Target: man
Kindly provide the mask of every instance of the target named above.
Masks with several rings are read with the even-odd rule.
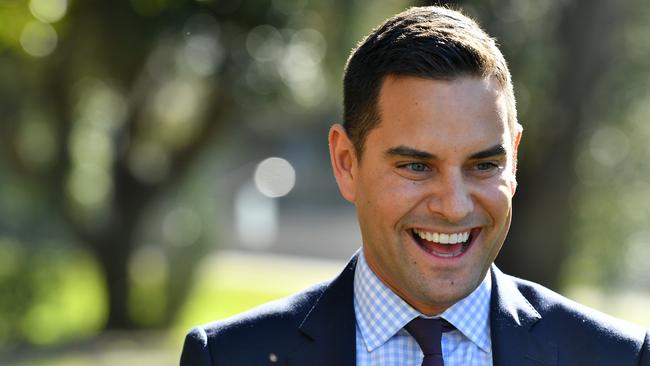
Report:
[[[536,284],[504,275],[493,264],[508,232],[512,214],[511,201],[516,189],[516,158],[522,130],[516,119],[514,94],[507,65],[495,42],[471,20],[455,11],[437,7],[420,7],[401,12],[372,32],[353,53],[346,67],[344,83],[344,125],[334,125],[328,134],[332,167],[342,196],[355,205],[363,241],[361,249],[337,278],[289,298],[273,302],[236,317],[193,329],[186,338],[181,365],[448,365],[650,365],[650,335],[646,329],[619,321],[577,304]]]

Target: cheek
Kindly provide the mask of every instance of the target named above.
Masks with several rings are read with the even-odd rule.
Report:
[[[382,204],[400,206],[406,205],[422,194],[424,187],[422,183],[407,180],[391,171],[388,171],[376,174],[366,181],[365,188],[376,198],[382,198]]]
[[[364,189],[359,192],[364,196],[361,197],[367,213],[372,216],[373,220],[381,221],[384,226],[390,225],[392,230],[394,225],[398,225],[402,218],[417,207],[418,203],[426,193],[425,187],[422,183],[408,181],[391,172],[386,174],[369,177],[365,182]]]
[[[482,187],[480,191],[479,198],[482,206],[495,221],[503,221],[509,213],[511,209],[511,202],[513,191],[509,181],[504,179],[499,181],[497,184]]]

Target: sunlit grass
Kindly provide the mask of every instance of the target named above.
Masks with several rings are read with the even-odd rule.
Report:
[[[564,292],[569,297],[581,303],[606,313],[613,316],[645,327],[650,329],[650,312],[646,311],[650,308],[650,296],[646,293],[636,292],[622,289],[613,293],[591,286],[570,286]]]
[[[151,334],[111,335],[109,341],[102,339],[90,342],[90,346],[77,347],[52,354],[47,351],[27,357],[21,357],[21,361],[7,364],[7,366],[89,366],[101,365],[144,366],[148,365],[165,366],[177,365],[185,333],[193,326],[224,318],[247,310],[266,302],[286,296],[317,283],[335,277],[342,269],[345,262],[281,256],[244,254],[229,252],[221,252],[205,259],[199,268],[191,294],[177,322],[168,333]],[[71,273],[83,283],[92,281],[94,277],[85,277],[78,270],[87,271],[86,275],[94,273],[91,268],[81,266]],[[78,306],[89,303],[77,300],[77,305],[72,306],[67,313],[78,310]],[[81,288],[77,296],[83,296],[87,288]],[[77,313],[79,317],[73,324],[87,319]],[[60,325],[55,320],[52,325]]]
[[[55,352],[44,351],[27,357],[22,357],[20,362],[7,363],[8,366],[88,366],[92,365],[157,366],[177,365],[185,333],[193,326],[228,317],[272,300],[283,297],[335,276],[342,270],[345,261],[332,261],[274,255],[259,255],[228,252],[220,252],[205,259],[200,266],[187,303],[174,326],[168,332],[108,334],[81,346],[71,347]],[[650,323],[650,315],[644,309],[650,308],[650,298],[647,294],[622,291],[614,295],[593,287],[569,287],[565,292],[569,297],[613,315],[647,327]],[[94,271],[91,267],[75,266],[67,278],[71,286],[64,291],[64,298],[56,308],[65,315],[64,319],[77,327],[89,318],[82,316],[81,307],[94,306],[85,299],[92,284]],[[60,320],[48,319],[51,323],[48,327],[61,326]],[[83,286],[76,287],[77,282]]]
[[[192,326],[228,317],[274,299],[281,298],[318,283],[333,278],[342,270],[345,262],[279,256],[275,255],[257,255],[228,252],[219,254],[207,259],[200,268],[194,288],[174,332],[181,336]]]
[[[30,274],[34,289],[34,295],[33,302],[29,304],[21,320],[22,337],[37,345],[48,345],[60,343],[82,337],[91,336],[101,328],[106,308],[104,290],[100,286],[100,275],[92,259],[82,251],[73,250],[68,248],[57,250],[53,248],[48,248],[33,255],[29,263],[32,269]]]

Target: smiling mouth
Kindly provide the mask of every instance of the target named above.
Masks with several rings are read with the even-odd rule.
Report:
[[[462,256],[469,249],[480,232],[481,228],[476,228],[466,231],[451,233],[445,233],[433,232],[414,228],[409,231],[414,240],[422,249],[431,254],[443,258],[454,258]]]

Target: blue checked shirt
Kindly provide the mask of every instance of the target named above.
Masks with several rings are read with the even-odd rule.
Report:
[[[414,318],[423,315],[413,308],[382,283],[368,266],[362,251],[360,251],[354,279],[354,300],[356,320],[356,366],[421,366],[423,355],[421,349],[415,340],[403,327]],[[475,291],[439,315],[453,325],[457,329],[442,335],[442,349],[445,366],[492,366],[492,354],[489,321],[489,308],[491,289],[491,279],[489,272]]]

